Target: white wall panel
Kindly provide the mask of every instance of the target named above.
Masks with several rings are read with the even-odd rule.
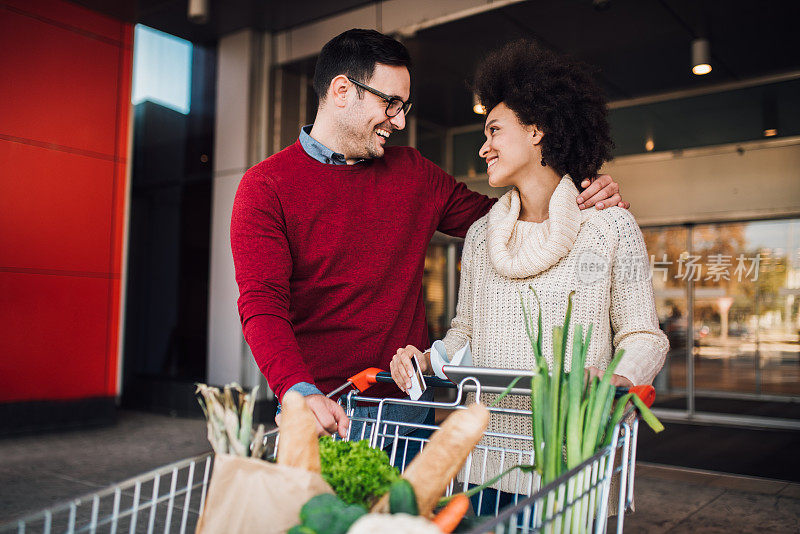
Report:
[[[250,82],[254,40],[251,30],[244,30],[222,38],[218,46],[217,83],[214,155],[214,177],[212,199],[208,336],[208,381],[213,384],[223,384],[242,380],[242,358],[244,343],[236,303],[239,293],[235,281],[229,233],[233,201],[241,176],[248,166],[247,152],[249,144]]]
[[[230,221],[233,202],[241,177],[241,172],[224,176],[217,176],[214,180],[212,207],[211,250],[211,265],[209,295],[208,370],[208,381],[213,384],[223,384],[235,381],[242,382],[242,354],[244,343],[237,307],[239,292],[235,280],[235,274],[230,243]]]
[[[704,221],[730,220],[800,214],[800,139],[784,146],[761,142],[687,151],[680,155],[671,154],[623,157],[611,162],[603,168],[621,184],[624,198],[632,204],[631,209],[640,225]]]
[[[438,0],[434,2],[427,0],[388,0],[381,3],[382,31],[389,33],[410,26],[475,7],[492,3],[485,0]]]
[[[611,174],[621,187],[623,198],[631,204],[631,210],[640,225],[650,225],[765,218],[800,215],[800,139],[787,139],[774,142],[754,142],[735,145],[688,150],[681,154],[663,153],[621,157],[605,165],[602,172]],[[489,187],[485,173],[464,181],[472,190],[494,197],[502,195],[506,190]]]
[[[272,34],[272,40],[276,63],[281,64],[285,62],[291,61],[291,30]]]
[[[248,142],[248,95],[250,66],[252,58],[252,31],[243,30],[222,38],[219,43],[218,50],[215,131],[214,171],[223,173],[246,167]]]
[[[386,33],[412,33],[422,27],[428,27],[522,1],[517,0],[388,0],[358,8],[330,17],[275,34],[275,60],[278,65],[318,54],[323,45],[333,37],[348,29],[355,28],[371,28]]]
[[[279,45],[276,49],[276,60],[278,64],[318,54],[322,47],[332,38],[348,29],[355,28],[378,29],[378,8],[376,3],[365,7],[359,8],[290,30],[276,34]]]

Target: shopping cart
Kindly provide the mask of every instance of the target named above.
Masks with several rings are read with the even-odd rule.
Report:
[[[478,517],[471,533],[594,532],[598,534],[606,532],[608,515],[616,515],[616,532],[623,532],[624,515],[633,503],[636,450],[639,421],[632,410],[613,431],[611,442],[591,457],[546,486],[540,488],[538,476],[512,471],[500,478],[492,487],[500,487],[506,479],[514,487],[511,503],[501,507],[501,491],[482,490],[472,497],[473,506],[483,512],[488,510],[484,500],[491,499],[488,508],[492,517]],[[465,397],[469,392],[480,398],[482,392],[499,393],[520,373],[504,370],[493,374],[483,368],[483,380],[493,385],[484,388],[475,376],[464,376],[458,383],[426,378],[429,386],[454,388],[456,392],[453,402],[428,402],[405,399],[379,399],[361,395],[358,390],[373,383],[392,381],[390,374],[371,372],[368,383],[358,376],[349,380],[358,388],[341,399],[351,420],[351,427],[360,430],[344,438],[350,440],[369,439],[371,447],[385,449],[394,465],[406,466],[409,452],[424,448],[428,438],[418,436],[423,431],[435,431],[438,426],[392,420],[384,416],[390,405],[411,405],[443,410],[463,410]],[[446,496],[468,490],[475,484],[480,485],[506,470],[487,470],[487,459],[492,455],[499,456],[502,467],[533,464],[532,436],[486,431],[482,441],[474,448],[462,469],[446,490]],[[501,414],[530,419],[531,411],[505,408],[490,407],[491,418]],[[377,407],[376,417],[358,417],[354,407],[371,404]],[[650,405],[654,399],[654,391],[649,387],[635,390]],[[518,444],[511,447],[486,445],[492,437]],[[521,387],[510,389],[512,394],[530,395],[528,388]],[[469,374],[451,369],[451,376]],[[628,390],[620,388],[616,396],[620,396]],[[616,490],[612,495],[612,480]],[[613,509],[608,508],[613,500]]]
[[[615,429],[611,443],[584,462],[555,481],[541,488],[537,477],[533,473],[510,472],[498,481],[511,480],[514,487],[511,503],[501,507],[501,492],[484,490],[474,497],[481,512],[487,509],[485,501],[489,501],[490,516],[477,518],[475,532],[605,532],[613,478],[619,480],[614,511],[618,517],[617,532],[622,532],[624,513],[632,503],[638,421],[634,417],[630,423],[623,422]],[[0,533],[103,532],[116,533],[193,532],[204,504],[214,456],[206,454],[184,460],[138,476],[113,486],[0,526]],[[446,385],[455,389],[455,399],[450,402],[429,402],[369,397],[354,389],[339,399],[351,418],[349,440],[369,439],[371,447],[385,449],[395,465],[405,465],[410,451],[423,448],[429,439],[418,435],[435,431],[438,426],[393,420],[385,416],[387,406],[404,404],[449,411],[462,409],[467,393],[481,395],[481,382],[473,377],[466,377],[457,384],[446,384],[434,381],[434,385]],[[474,448],[458,476],[448,486],[446,495],[468,490],[471,481],[481,483],[500,474],[487,469],[487,459],[492,455],[501,457],[505,465],[533,464],[531,436],[485,432],[485,442],[494,437],[522,444],[518,447],[497,447],[481,443]],[[268,455],[274,457],[280,442],[277,431],[271,431],[266,437]],[[530,417],[530,411],[490,407],[491,414],[506,414],[515,417]],[[354,408],[364,405],[377,407],[376,417],[361,417]],[[386,381],[388,375],[383,375],[376,381]]]

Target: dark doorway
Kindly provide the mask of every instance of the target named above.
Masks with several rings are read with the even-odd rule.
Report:
[[[178,81],[191,85],[183,88],[183,101],[176,104],[148,94],[135,107],[127,296],[122,396],[123,407],[184,415],[199,415],[200,411],[193,397],[193,383],[206,380],[208,298],[212,168],[216,48],[194,45],[182,40],[180,57],[185,64],[174,69],[189,69]],[[155,55],[157,66],[145,74],[150,65],[136,64],[135,76],[149,76],[150,83],[163,84],[164,66],[159,58],[172,56],[169,39],[176,39],[156,31],[156,39],[162,39],[167,50]],[[162,94],[176,95],[175,88],[167,87]],[[134,103],[138,87],[135,80]]]

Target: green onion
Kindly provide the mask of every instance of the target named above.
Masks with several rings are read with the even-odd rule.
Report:
[[[236,383],[229,384],[224,387],[222,393],[218,388],[198,383],[195,394],[199,394],[198,401],[207,421],[208,438],[215,453],[220,454],[232,454],[245,457],[249,456],[260,457],[263,453],[263,444],[264,428],[261,424],[254,434],[252,424],[253,413],[258,386],[248,394]]]
[[[580,398],[584,388],[583,381],[584,374],[582,370],[584,366],[586,352],[583,347],[588,346],[588,338],[584,343],[582,325],[576,325],[573,340],[573,357],[568,382],[568,398],[566,410],[567,414],[567,466],[570,470],[581,462],[581,440],[580,429],[582,425],[582,410],[583,404]]]
[[[615,389],[611,384],[611,377],[626,351],[619,349],[603,374],[602,379],[585,380],[584,375],[587,355],[593,331],[593,325],[574,327],[569,374],[565,367],[569,331],[571,319],[573,291],[569,294],[563,326],[553,327],[553,356],[551,367],[542,353],[542,321],[541,302],[531,286],[538,310],[537,327],[535,330],[531,310],[526,304],[524,297],[520,295],[526,334],[533,350],[534,358],[530,398],[532,413],[532,429],[534,449],[534,463],[530,468],[539,472],[544,486],[559,477],[565,470],[572,469],[596,453],[600,446],[609,446],[613,438],[613,432],[624,416],[625,405],[631,400],[647,423],[658,433],[663,427],[637,395],[627,394],[614,404]],[[470,490],[473,494],[499,480],[507,471],[480,487]],[[581,501],[572,512],[574,521],[584,513]],[[574,484],[569,491],[570,501],[581,484]],[[557,502],[548,500],[547,509],[554,512]],[[514,380],[498,400],[506,395],[518,381]],[[562,450],[566,450],[566,461],[562,461]]]
[[[640,413],[643,419],[651,428],[654,432],[658,433],[664,430],[664,426],[655,416],[638,395],[634,395],[632,399],[635,406]]]
[[[664,427],[636,394],[628,393],[614,403],[615,389],[611,384],[611,377],[625,353],[622,349],[617,352],[600,379],[585,380],[585,364],[594,326],[590,323],[585,331],[582,325],[575,325],[569,374],[565,367],[569,328],[571,320],[573,291],[569,294],[563,326],[553,327],[553,356],[551,369],[542,352],[542,320],[541,303],[534,289],[529,286],[535,298],[538,310],[537,327],[535,333],[533,318],[522,294],[520,295],[525,331],[532,348],[534,357],[530,396],[532,414],[533,464],[514,466],[466,492],[469,497],[490,486],[515,469],[538,472],[545,486],[567,470],[572,469],[595,454],[599,448],[609,446],[613,440],[615,429],[624,417],[626,404],[631,401],[644,420],[656,433],[662,431]],[[591,494],[572,504],[573,509],[568,511],[565,525],[570,525],[577,530],[584,530],[593,516],[593,503],[596,497],[593,490]],[[585,491],[589,475],[582,472],[567,490],[567,501],[572,502],[576,491]],[[554,513],[561,505],[554,494],[547,498],[544,509]],[[494,402],[493,407],[513,389],[521,377],[516,377]],[[565,449],[566,461],[561,460]],[[441,500],[443,505],[448,499]]]
[[[602,378],[594,391],[595,396],[590,403],[590,410],[586,417],[588,419],[586,432],[584,433],[583,454],[584,459],[589,458],[596,450],[596,446],[600,438],[598,436],[603,413],[608,403],[607,396],[611,395],[613,400],[614,393],[611,389],[610,379],[619,362],[624,354],[624,350],[619,350],[605,371]]]
[[[517,383],[523,376],[519,376],[514,378],[504,391],[498,396],[490,406],[491,407],[495,407],[501,400],[507,396]]]

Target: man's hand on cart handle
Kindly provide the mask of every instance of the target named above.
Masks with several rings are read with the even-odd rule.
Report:
[[[317,420],[317,432],[319,436],[330,435],[337,431],[342,438],[346,438],[347,432],[349,425],[349,420],[343,408],[338,403],[323,395],[317,394],[305,396],[305,400],[313,412]],[[276,424],[280,427],[281,414],[278,414],[275,419]]]
[[[430,352],[423,353],[414,346],[408,345],[403,348],[399,348],[390,363],[390,372],[395,382],[403,392],[407,392],[411,385],[411,378],[414,374],[414,368],[412,362],[413,355],[416,355],[420,365],[422,374],[430,374],[431,370],[430,357]]]
[[[610,380],[610,384],[613,386],[630,388],[635,385],[627,378],[621,375],[613,374]],[[604,372],[598,368],[594,366],[586,367],[587,379],[591,380],[595,376],[602,379]]]

